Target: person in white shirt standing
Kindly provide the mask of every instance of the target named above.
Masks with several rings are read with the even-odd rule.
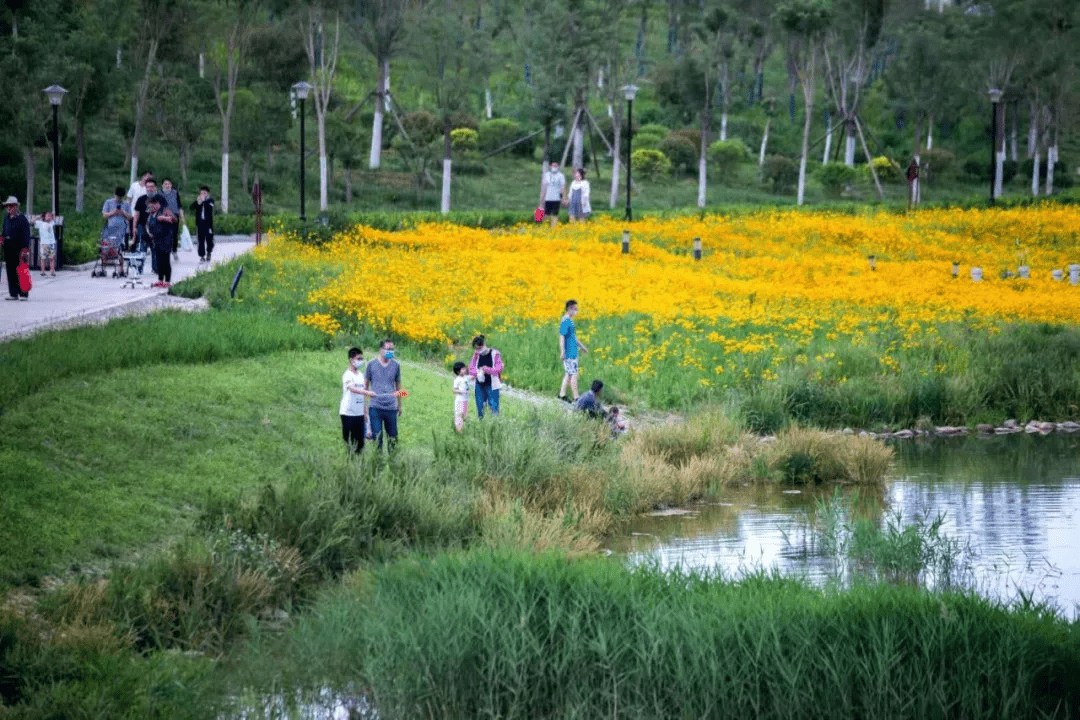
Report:
[[[343,393],[339,410],[341,421],[343,439],[351,453],[357,453],[363,450],[365,439],[367,414],[365,406],[365,397],[374,397],[374,393],[366,389],[364,373],[364,360],[362,352],[359,348],[353,347],[348,352],[349,364],[342,376]]]
[[[547,171],[543,174],[541,186],[541,203],[544,209],[544,214],[549,220],[552,228],[557,225],[565,189],[565,178],[559,169],[558,161],[552,161]]]
[[[44,213],[35,220],[34,225],[38,229],[41,276],[45,276],[47,267],[53,277],[55,276],[56,258],[56,241],[54,231],[54,214],[50,211]]]

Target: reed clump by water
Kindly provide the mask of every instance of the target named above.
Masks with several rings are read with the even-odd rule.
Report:
[[[769,443],[748,432],[737,423],[718,411],[710,410],[692,416],[684,423],[671,423],[644,428],[629,438],[621,457],[622,470],[639,479],[646,491],[642,494],[659,500],[661,496],[689,499],[718,494],[726,486],[760,483],[796,485],[814,485],[825,483],[883,484],[893,461],[893,451],[884,444],[866,437],[833,433],[793,426],[783,430]]]
[[[849,592],[822,591],[792,580],[760,573],[734,582],[702,572],[663,572],[650,566],[633,570],[603,559],[571,561],[564,556],[473,552],[462,556],[415,557],[357,575],[347,587],[327,595],[274,655],[286,659],[285,687],[364,687],[382,715],[403,718],[649,717],[654,718],[986,717],[1070,717],[1080,711],[1080,626],[1038,609],[1006,608],[968,593],[932,594],[910,586],[868,585]],[[242,664],[264,662],[261,656],[248,655]]]

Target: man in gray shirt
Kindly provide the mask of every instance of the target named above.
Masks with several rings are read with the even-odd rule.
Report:
[[[398,419],[402,412],[400,364],[394,359],[394,344],[392,340],[386,339],[381,342],[377,357],[368,363],[365,372],[365,383],[368,390],[375,393],[375,398],[367,398],[372,437],[377,439],[378,448],[383,448],[383,427],[388,437],[387,446],[390,451],[396,447],[398,432]]]
[[[559,169],[559,162],[552,161],[548,169],[542,176],[541,191],[541,202],[544,209],[545,217],[550,219],[551,227],[555,227],[558,223],[558,219],[565,188],[565,178]]]

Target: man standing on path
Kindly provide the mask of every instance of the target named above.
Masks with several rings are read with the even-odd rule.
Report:
[[[541,204],[544,209],[545,217],[549,218],[551,227],[554,228],[557,224],[565,188],[565,178],[560,171],[558,162],[552,161],[547,171],[543,174],[541,186]]]
[[[587,347],[577,339],[574,321],[578,308],[576,300],[571,299],[566,302],[564,315],[561,320],[559,331],[559,341],[560,357],[563,364],[564,374],[559,393],[559,398],[565,401],[571,402],[566,396],[567,384],[571,387],[574,402],[579,398],[578,383],[578,350],[588,353]]]
[[[22,251],[30,247],[30,227],[27,218],[19,212],[19,201],[15,196],[10,196],[4,201],[6,213],[3,220],[2,237],[3,251],[8,277],[9,296],[7,300],[28,300],[28,294],[22,291],[18,275],[18,267]]]
[[[192,206],[195,212],[197,231],[197,245],[199,260],[209,263],[214,246],[213,227],[214,199],[210,196],[209,186],[203,185],[200,189],[198,197]]]
[[[387,447],[389,451],[395,450],[398,434],[398,419],[402,413],[402,399],[398,393],[401,389],[401,379],[400,364],[394,359],[394,344],[392,340],[386,339],[381,342],[377,357],[368,363],[365,373],[366,388],[376,394],[368,400],[372,437],[377,439],[378,448],[382,448],[384,427],[387,437]]]
[[[134,252],[146,252],[148,243],[148,223],[151,213],[148,202],[156,193],[156,183],[151,179],[146,179],[145,186],[147,193],[138,198],[134,204],[132,236],[134,245]],[[156,256],[151,254],[152,269],[155,274],[158,270]]]

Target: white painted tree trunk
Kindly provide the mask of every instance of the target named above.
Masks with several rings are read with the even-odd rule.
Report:
[[[1040,162],[1041,158],[1038,148],[1037,147],[1033,159],[1033,167],[1031,181],[1031,190],[1033,197],[1038,197],[1040,186],[1039,179]]]
[[[198,70],[200,79],[205,79],[205,52],[200,51],[198,57]]]
[[[1056,144],[1048,147],[1046,179],[1044,189],[1044,194],[1048,196],[1053,194],[1054,184],[1054,167],[1058,159],[1058,148]]]
[[[378,169],[381,164],[381,156],[382,134],[385,94],[388,87],[388,80],[386,76],[387,66],[380,63],[380,74],[377,84],[375,99],[375,107],[372,131],[372,136],[369,157],[369,169]]]
[[[485,103],[486,119],[492,119],[493,115],[492,101],[492,97],[490,87],[485,87]]]
[[[855,163],[856,147],[856,139],[854,130],[849,128],[845,140],[844,164],[849,167],[854,167]]]
[[[999,199],[1003,194],[1003,168],[1006,157],[1004,150],[1000,150],[996,153],[995,162],[995,168],[996,172],[994,190],[994,197]]]
[[[763,166],[765,160],[767,149],[770,128],[771,118],[767,118],[766,124],[763,133],[759,151],[759,167]]]
[[[612,176],[610,198],[610,208],[615,209],[618,199],[620,179],[619,177],[620,169],[621,119],[616,118],[616,122],[614,123],[612,153]]]
[[[328,193],[329,187],[328,164],[327,146],[326,123],[326,112],[320,112],[317,119],[319,150],[320,178],[320,211],[324,216],[328,209]]]
[[[707,157],[708,135],[708,122],[707,118],[703,124],[700,141],[699,154],[697,207],[702,208],[706,207],[707,189]]]
[[[927,128],[926,145],[926,150],[933,150],[933,134],[934,122],[932,116],[928,118]]]
[[[442,178],[441,201],[441,213],[445,215],[450,212],[451,204],[451,174],[452,160],[449,156],[443,159]]]
[[[721,122],[719,139],[726,142],[727,138],[728,123],[729,117],[728,112],[724,110],[721,115]]]
[[[828,163],[832,148],[832,137],[833,133],[830,125],[826,132],[822,162],[823,165]]]
[[[130,169],[129,186],[134,183],[137,175],[138,157],[137,153],[132,153],[130,157]]]
[[[1038,126],[1035,104],[1031,102],[1031,112],[1029,122],[1029,128],[1027,146],[1027,157],[1029,158],[1033,156],[1036,150],[1037,138],[1037,124]]]
[[[1014,162],[1018,162],[1018,133],[1016,119],[1014,118],[1013,124],[1011,129],[1010,138],[1010,154],[1011,158]]]
[[[229,152],[222,152],[221,182],[220,195],[220,205],[222,214],[228,214],[229,210],[229,175],[230,171],[229,156]]]

